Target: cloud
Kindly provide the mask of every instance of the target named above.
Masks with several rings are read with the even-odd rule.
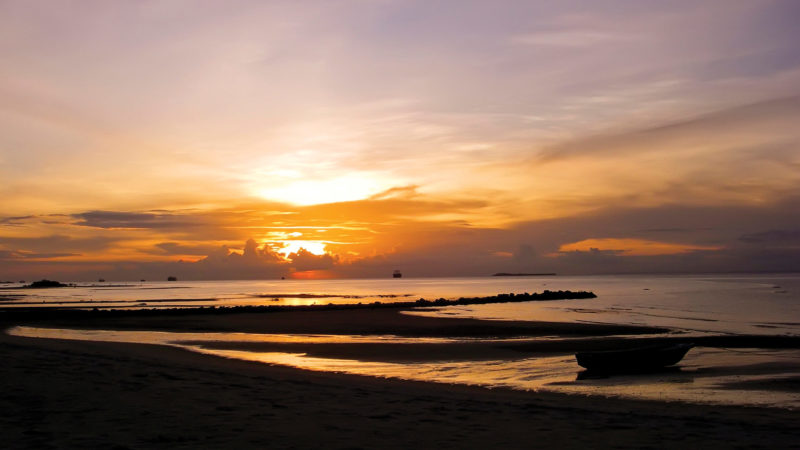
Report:
[[[0,236],[0,246],[12,247],[22,252],[50,253],[53,252],[61,254],[66,253],[75,253],[99,251],[105,250],[111,247],[117,239],[101,236],[76,237],[60,234],[50,234],[52,235],[34,236]]]
[[[616,255],[644,256],[667,255],[686,253],[698,251],[713,251],[720,250],[724,247],[716,246],[704,246],[692,244],[685,244],[638,239],[622,238],[591,238],[575,242],[562,244],[559,248],[559,252],[611,251]]]
[[[0,250],[4,251],[0,271],[16,278],[80,276],[84,279],[163,279],[170,274],[186,279],[238,279],[279,278],[295,271],[325,270],[334,277],[385,277],[397,268],[409,276],[487,275],[497,272],[556,272],[564,274],[656,271],[673,272],[693,268],[706,271],[789,270],[797,265],[792,258],[797,226],[800,221],[800,198],[782,198],[766,203],[705,206],[671,204],[645,207],[615,206],[563,217],[515,222],[498,227],[486,227],[447,217],[455,215],[481,215],[488,202],[430,197],[421,193],[413,198],[392,198],[293,208],[293,214],[275,214],[274,205],[253,203],[216,210],[143,212],[145,228],[88,227],[71,223],[44,224],[45,218],[26,220],[24,228],[14,227],[14,233],[32,232],[28,237],[0,235]],[[304,249],[285,258],[276,251],[292,240],[324,244],[327,254],[317,256]],[[196,223],[195,227],[173,229],[153,224],[153,220]],[[139,224],[139,215],[124,211],[122,216]],[[41,233],[50,230],[72,235]]]
[[[0,226],[21,226],[27,221],[36,217],[32,215],[25,216],[11,217],[0,218]]]
[[[327,270],[333,268],[339,261],[338,257],[333,256],[329,254],[316,255],[304,249],[300,249],[299,251],[288,255],[288,259],[291,260],[291,264],[292,268],[298,271],[323,270]]]
[[[770,230],[744,235],[739,238],[743,242],[755,244],[782,245],[800,244],[800,229],[794,229],[792,230]]]
[[[83,213],[75,214],[72,216],[77,219],[76,225],[99,228],[117,228],[140,229],[145,228],[149,229],[162,228],[184,228],[198,226],[204,224],[191,215],[180,215],[169,213],[150,213],[128,212],[106,211],[91,211]]]
[[[573,272],[695,269],[732,270],[796,267],[790,258],[799,221],[797,194],[800,183],[800,52],[797,45],[797,2],[549,2],[509,1],[502,5],[468,0],[443,5],[435,2],[242,2],[186,8],[180,2],[156,8],[135,1],[36,7],[26,2],[4,3],[0,26],[10,45],[0,51],[6,70],[0,78],[0,190],[4,217],[0,218],[1,269],[18,273],[50,270],[97,279],[97,269],[140,279],[137,270],[160,279],[170,273],[187,277],[260,277],[316,266],[347,276],[384,276],[396,268],[421,274],[472,275],[517,270]],[[291,240],[311,242],[329,256],[296,252],[291,261],[273,253]],[[669,254],[665,246],[678,244],[700,250]],[[661,248],[658,255],[632,255],[644,247]],[[547,257],[580,242],[580,251]],[[262,200],[277,195],[283,202]]]
[[[690,119],[621,134],[587,136],[575,141],[554,145],[539,151],[534,161],[545,163],[560,159],[593,156],[618,157],[631,153],[646,153],[665,152],[665,157],[674,152],[695,151],[698,146],[721,147],[732,150],[757,144],[762,149],[766,141],[778,146],[769,153],[796,149],[800,139],[800,130],[791,125],[800,121],[800,96],[794,95],[725,109]],[[762,153],[759,157],[768,156]]]
[[[315,255],[302,248],[298,251],[284,258],[270,248],[268,242],[260,246],[254,239],[248,239],[245,243],[241,252],[234,251],[226,246],[221,246],[215,249],[203,258],[195,262],[185,261],[164,265],[165,269],[169,269],[187,279],[202,279],[206,278],[219,279],[252,279],[275,278],[286,276],[295,272],[330,269],[338,263],[338,258],[329,254]]]
[[[391,198],[409,198],[418,195],[417,190],[420,187],[417,185],[408,185],[410,186],[394,187],[373,195],[368,198],[370,200],[383,200]]]
[[[197,244],[174,242],[162,242],[155,245],[153,252],[158,254],[177,255],[195,255],[206,256],[213,253],[219,249],[219,247],[205,244]]]
[[[566,47],[591,47],[599,45],[607,45],[619,41],[630,39],[630,37],[622,34],[605,31],[589,30],[557,30],[555,31],[543,31],[519,35],[512,37],[512,42],[518,44],[541,46]]]
[[[0,249],[0,260],[8,260],[12,261],[19,260],[49,260],[66,257],[77,256],[81,255],[74,253],[39,253],[23,251],[13,251]]]
[[[244,2],[228,8],[205,6],[187,11],[179,7],[149,8],[135,3],[73,8],[54,6],[47,12],[21,3],[8,7],[0,25],[17,44],[3,51],[6,66],[15,68],[0,85],[5,113],[0,124],[3,187],[0,191],[9,214],[71,210],[145,210],[214,204],[279,189],[297,178],[324,187],[346,175],[374,180],[361,196],[398,186],[418,185],[423,192],[469,193],[482,186],[511,184],[535,191],[528,178],[507,170],[539,148],[559,148],[561,141],[623,124],[647,122],[785,93],[797,82],[791,65],[795,28],[787,20],[795,11],[784,2],[726,5],[710,3],[634,6],[630,4],[580,5],[511,1],[499,9],[482,2],[466,2],[451,9],[415,2],[271,3],[258,5]],[[149,217],[92,215],[80,220],[92,227],[148,227]],[[483,165],[506,164],[500,174],[487,177]],[[772,64],[763,64],[762,53],[771,55]],[[752,73],[739,67],[771,70]],[[530,45],[507,45],[515,39]],[[580,46],[593,42],[592,52]]]

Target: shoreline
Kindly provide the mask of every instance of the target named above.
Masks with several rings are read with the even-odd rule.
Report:
[[[112,342],[59,340],[11,336],[0,332],[0,377],[5,385],[0,394],[0,408],[14,413],[2,418],[3,430],[11,430],[8,448],[51,447],[190,448],[201,446],[231,446],[240,448],[333,446],[337,448],[486,447],[529,448],[543,442],[549,447],[586,448],[598,445],[631,448],[689,445],[700,448],[728,448],[733,439],[745,446],[783,448],[800,441],[796,425],[800,412],[790,409],[659,401],[485,387],[315,371],[203,354],[172,346]],[[760,336],[708,336],[691,338],[659,328],[577,323],[502,321],[402,315],[403,308],[364,308],[340,310],[306,310],[213,314],[86,316],[82,318],[43,318],[21,321],[5,316],[0,321],[2,330],[15,325],[92,329],[319,335],[463,337],[464,343],[422,344],[260,343],[232,342],[217,345],[225,348],[301,352],[312,356],[401,363],[424,360],[515,359],[608,347],[636,341],[703,339],[707,346],[770,346],[774,348],[800,348],[800,337]],[[798,381],[787,378],[781,386],[793,390]],[[514,342],[514,336],[529,336],[530,341]]]
[[[462,318],[429,317],[402,313],[410,308],[385,303],[385,307],[374,308],[370,307],[321,309],[317,308],[295,307],[277,310],[265,309],[250,310],[240,309],[220,311],[213,309],[170,310],[160,314],[158,310],[149,310],[144,314],[139,311],[117,310],[110,314],[106,311],[83,311],[79,314],[70,314],[78,311],[28,311],[24,314],[0,314],[0,327],[20,325],[100,329],[107,327],[114,329],[133,329],[144,330],[273,333],[289,334],[294,333],[317,334],[374,335],[388,334],[419,337],[454,336],[479,337],[546,336],[550,335],[595,337],[600,336],[666,333],[669,329],[656,327],[624,325],[554,322],[508,321],[492,321]]]
[[[218,315],[222,314],[265,313],[295,311],[314,311],[411,308],[426,307],[438,307],[503,303],[535,302],[561,300],[572,300],[596,298],[595,293],[588,291],[555,291],[545,290],[540,293],[503,293],[491,296],[477,297],[440,298],[433,300],[422,298],[412,301],[401,301],[383,302],[378,300],[367,303],[360,302],[295,305],[225,305],[181,306],[148,307],[150,303],[169,303],[215,301],[215,298],[130,300],[122,301],[65,301],[49,303],[19,302],[15,293],[8,296],[11,300],[4,304],[0,301],[0,314],[17,319],[24,319],[30,317],[69,318],[136,316],[204,314]],[[344,295],[337,294],[258,294],[253,298],[282,299],[323,299],[342,298],[354,300],[361,298],[390,298],[409,297],[411,294],[381,294],[373,296]],[[126,303],[122,305],[102,307],[92,307],[88,304]],[[49,290],[55,288],[32,288],[38,290]],[[15,305],[33,305],[41,305],[36,307]]]
[[[203,355],[177,348],[152,345],[22,338],[1,334],[0,353],[6,362],[0,369],[4,381],[15,390],[4,389],[0,399],[3,410],[15,412],[3,417],[9,448],[22,448],[30,445],[63,447],[115,445],[130,448],[156,447],[178,448],[226,444],[241,448],[318,446],[333,443],[338,447],[402,447],[410,445],[454,447],[503,445],[509,448],[526,448],[544,442],[549,447],[584,448],[596,446],[598,442],[623,448],[662,447],[670,443],[727,449],[732,441],[747,446],[780,448],[794,444],[799,436],[795,426],[800,416],[798,411],[736,406],[717,406],[621,399],[607,399],[543,392],[532,392],[388,379],[310,371]]]
[[[707,333],[692,335],[665,327],[578,322],[559,322],[512,320],[489,320],[453,317],[439,317],[404,313],[419,310],[406,305],[385,304],[377,308],[366,305],[342,308],[294,306],[279,309],[259,308],[254,310],[246,308],[219,309],[202,308],[159,310],[143,310],[83,311],[75,316],[73,311],[46,310],[41,307],[22,315],[0,313],[0,331],[17,325],[47,328],[189,332],[216,332],[227,333],[351,335],[355,336],[386,335],[409,337],[500,339],[531,338],[563,338],[530,342],[505,342],[492,345],[521,352],[537,353],[609,350],[627,345],[648,345],[670,343],[691,343],[702,347],[728,348],[800,349],[800,336],[784,335],[722,334]]]

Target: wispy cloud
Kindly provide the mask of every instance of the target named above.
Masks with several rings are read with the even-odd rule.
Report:
[[[382,273],[393,264],[416,265],[430,271],[478,274],[502,264],[562,264],[559,269],[600,267],[628,270],[631,258],[640,258],[652,270],[693,263],[698,268],[746,268],[742,255],[771,254],[787,268],[790,254],[775,245],[782,233],[797,229],[797,217],[778,214],[778,205],[792,205],[800,182],[800,114],[797,3],[789,0],[762,2],[503,2],[502,7],[483,1],[421,2],[262,2],[239,0],[224,5],[208,2],[54,4],[44,8],[25,2],[2,2],[0,59],[0,196],[3,200],[0,240],[7,270],[64,261],[87,270],[128,262],[159,271],[183,258],[176,272],[210,277],[223,267],[240,267],[248,276],[285,271],[293,261],[266,261],[288,240],[313,242],[329,256],[296,253],[296,266],[321,267],[344,274]],[[545,256],[565,245],[593,238],[647,241],[720,249],[669,255],[632,255],[624,251],[572,252],[555,262]],[[257,265],[241,265],[251,238],[262,253]],[[756,211],[770,216],[759,225],[739,215]],[[721,256],[712,263],[702,253]]]
[[[510,40],[514,43],[528,45],[562,47],[590,47],[600,45],[607,45],[612,44],[616,41],[630,40],[630,36],[606,31],[582,30],[557,30],[555,31],[543,31],[513,36]]]

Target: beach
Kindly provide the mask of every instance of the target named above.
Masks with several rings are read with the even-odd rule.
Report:
[[[800,413],[789,409],[662,402],[436,383],[430,383],[307,370],[213,356],[162,345],[28,338],[4,334],[0,340],[3,385],[1,405],[6,448],[186,448],[209,447],[246,448],[409,448],[479,448],[490,447],[515,448],[667,448],[683,446],[698,448],[792,448],[800,441],[796,426]],[[391,332],[410,335],[499,334],[505,329],[510,334],[544,335],[563,334],[578,338],[578,346],[622,332],[621,327],[580,324],[495,322],[410,316],[391,309],[366,309],[355,311],[335,311],[179,316],[124,317],[102,323],[107,328],[148,330],[239,331],[281,333],[345,333],[353,335]],[[320,351],[326,356],[407,360],[420,350],[396,344],[378,348],[339,344]],[[530,350],[469,343],[433,351],[429,358],[511,358]],[[55,323],[47,326],[95,328],[99,323]],[[310,344],[292,351],[313,351]],[[633,327],[629,333],[642,333],[648,330]]]
[[[800,448],[800,48],[800,2],[789,0],[723,2],[547,1],[31,1],[0,2],[0,449],[311,449],[724,448]]]

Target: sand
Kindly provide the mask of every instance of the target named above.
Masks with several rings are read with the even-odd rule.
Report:
[[[402,314],[405,308],[384,307],[378,308],[363,307],[358,309],[340,310],[310,310],[246,313],[214,313],[212,309],[196,314],[192,310],[155,312],[149,311],[113,311],[119,315],[108,316],[90,311],[70,311],[63,318],[56,314],[46,318],[37,319],[36,314],[43,316],[49,312],[32,310],[23,311],[13,310],[3,311],[14,323],[79,328],[106,328],[117,329],[272,333],[363,334],[390,334],[402,336],[540,336],[554,335],[571,336],[599,336],[666,332],[663,328],[601,324],[515,321],[486,321],[474,319],[430,317]]]
[[[800,445],[799,412],[786,410],[609,399],[392,380],[300,370],[202,355],[171,347],[145,345],[24,338],[0,335],[0,405],[3,448],[394,448],[677,448],[789,448]],[[273,332],[319,329],[373,332],[390,326],[409,331],[416,326],[433,326],[432,322],[378,315],[313,317],[289,313],[282,315],[206,317],[199,321],[172,318],[138,323],[140,328],[201,329]],[[125,319],[112,324],[136,329],[138,319]],[[543,324],[541,335],[558,331],[557,324]],[[562,324],[561,329],[576,331],[575,324]],[[441,326],[456,327],[468,325],[446,322]],[[429,335],[446,334],[441,330],[428,330]],[[525,323],[530,330],[538,324]]]

